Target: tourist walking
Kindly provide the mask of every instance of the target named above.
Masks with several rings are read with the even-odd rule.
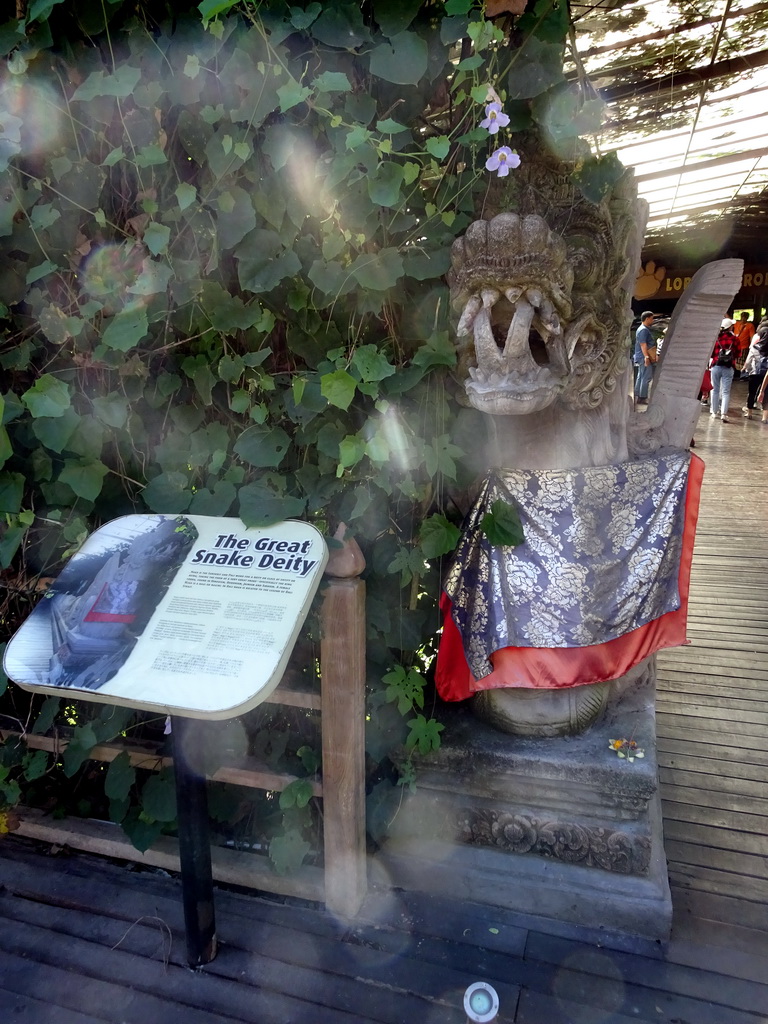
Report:
[[[653,334],[650,329],[656,315],[650,311],[641,313],[641,324],[636,331],[633,361],[635,368],[635,383],[634,387],[635,397],[638,404],[646,404],[650,385],[656,360],[656,342]]]
[[[766,398],[766,389],[768,385],[768,371],[763,378],[756,399],[762,410],[761,423],[768,424],[768,401]]]
[[[712,385],[710,417],[715,418],[720,418],[723,423],[728,423],[728,411],[734,372],[734,365],[738,347],[738,342],[731,329],[735,321],[729,318],[724,318],[715,344],[710,362],[710,369]]]
[[[741,312],[739,321],[735,322],[733,326],[733,332],[738,340],[738,349],[734,363],[736,371],[742,372],[748,353],[751,344],[756,331],[754,324],[749,319],[749,311]]]
[[[768,370],[768,323],[763,323],[759,328],[751,343],[743,368],[743,373],[748,375],[748,389],[747,404],[742,409],[742,415],[748,419],[752,419],[752,412],[755,408],[757,395],[761,384]]]

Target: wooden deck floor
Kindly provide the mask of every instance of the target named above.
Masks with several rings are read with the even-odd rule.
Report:
[[[666,837],[675,912],[672,942],[665,946],[550,923],[484,907],[397,893],[371,893],[352,927],[315,905],[218,890],[215,901],[221,946],[218,958],[201,972],[186,968],[179,880],[160,871],[140,871],[87,855],[47,850],[24,839],[8,838],[0,847],[0,1024],[449,1024],[463,1024],[462,993],[473,980],[488,979],[500,992],[502,1024],[768,1024],[768,751],[766,571],[768,567],[768,427],[739,419],[739,385],[731,424],[701,420],[696,451],[707,463],[692,590],[689,646],[661,656],[658,726]]]
[[[696,451],[706,465],[693,568],[689,623],[690,645],[665,652],[658,657],[659,690],[657,708],[658,751],[664,815],[665,842],[678,929],[684,927],[687,914],[728,924],[768,930],[768,604],[768,425],[741,417],[746,385],[736,383],[727,426],[702,413],[696,435]]]

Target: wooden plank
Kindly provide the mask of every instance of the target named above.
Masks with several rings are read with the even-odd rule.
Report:
[[[104,1024],[105,1018],[81,1013],[74,1009],[55,1006],[30,996],[10,990],[0,985],[0,1004],[2,1008],[2,1024],[51,1024]]]
[[[662,796],[662,805],[664,809],[664,820],[687,822],[709,826],[714,829],[726,829],[761,837],[764,843],[763,852],[768,849],[768,818],[755,814],[747,814],[716,808],[711,808],[681,804],[665,800]]]
[[[668,860],[681,864],[705,867],[761,879],[768,879],[768,854],[762,856],[733,851],[719,850],[695,844],[680,842],[666,838],[664,846]]]
[[[322,676],[322,758],[325,793],[324,808],[325,892],[328,908],[343,916],[352,917],[357,913],[367,890],[365,818],[365,689],[366,668],[365,623],[365,583],[358,578],[328,580],[322,604],[321,670]]]
[[[662,721],[678,719],[680,727],[688,730],[690,736],[694,730],[710,736],[721,736],[725,734],[731,737],[741,736],[744,746],[748,748],[765,736],[765,727],[759,723],[727,721],[723,722],[705,713],[697,715],[692,708],[684,709],[690,713],[677,712],[674,708],[667,707],[658,710],[658,719]],[[728,743],[734,742],[729,738]]]
[[[281,791],[299,777],[291,774],[272,771],[255,758],[247,757],[232,759],[209,777],[211,781],[228,783],[270,791]],[[131,765],[147,770],[158,771],[173,764],[172,757],[159,755],[156,751],[117,743],[95,745],[90,754],[91,759],[110,763],[122,752],[127,752]],[[24,738],[29,748],[61,753],[66,749],[69,740],[26,733]],[[323,796],[322,783],[317,780],[307,780],[312,787],[313,796]],[[0,730],[0,737],[4,740],[12,736],[21,737],[20,733],[9,730]]]
[[[507,1020],[513,1021],[517,1024],[567,1024],[597,1020],[604,1024],[648,1024],[652,1021],[659,1022],[658,1012],[651,1017],[639,1016],[635,1013],[626,1014],[618,1014],[604,1007],[597,1009],[573,1000],[559,994],[555,995],[524,989],[521,993],[516,1012],[514,1017],[500,1017],[498,1021]]]
[[[9,987],[19,977],[21,991],[26,992],[30,974],[38,977],[48,999],[56,1004],[78,1006],[78,990],[81,1008],[89,1011],[100,1008],[105,1020],[121,1024],[146,1024],[147,1020],[173,1024],[207,1024],[222,1017],[231,1021],[251,1022],[257,1020],[266,1024],[283,1024],[287,1020],[322,1021],[326,1024],[358,1024],[359,1016],[284,994],[290,983],[283,966],[278,989],[253,985],[233,986],[222,982],[211,972],[193,972],[172,963],[166,964],[120,949],[114,950],[71,935],[66,943],[51,944],[48,930],[16,920],[13,929],[13,949],[9,949],[4,936],[0,935],[0,947],[18,969],[8,972],[3,981]],[[19,960],[35,970],[18,971]],[[141,986],[140,999],[132,992],[139,981]],[[52,987],[53,979],[61,986],[61,993]],[[83,977],[80,973],[86,966],[89,976]],[[46,965],[43,972],[37,964]]]
[[[67,819],[57,822],[32,808],[21,811],[19,832],[21,836],[92,853],[176,872],[180,871],[177,841],[169,837],[160,837],[149,850],[141,854],[115,824],[87,819]],[[323,870],[305,865],[293,876],[280,876],[274,873],[265,858],[221,847],[215,847],[211,850],[213,877],[217,881],[313,900],[323,899]]]
[[[703,744],[715,744],[719,743],[749,752],[759,745],[759,740],[756,745],[754,736],[721,728],[705,728],[707,723],[700,720],[695,721],[684,716],[672,715],[667,715],[662,712],[657,712],[656,720],[657,738],[660,743],[669,739],[690,739],[694,736],[701,740]]]
[[[698,756],[709,760],[729,762],[738,762],[744,760],[744,749],[731,746],[708,742],[698,739],[692,739],[686,734],[685,739],[666,735],[658,739],[658,751],[666,755],[686,755],[694,757]],[[768,766],[768,750],[746,747],[751,751],[749,756],[753,764]]]
[[[541,961],[558,967],[558,995],[576,1000],[579,995],[578,979],[574,978],[569,993],[567,983],[562,983],[560,972],[568,974],[578,969],[605,979],[607,991],[615,990],[615,1004],[610,1008],[622,1012],[636,1004],[641,1017],[651,1007],[657,1008],[659,995],[666,1000],[666,1013],[674,1007],[682,1019],[700,1022],[706,1019],[718,1024],[732,1019],[730,1013],[760,1013],[764,1008],[768,993],[768,986],[736,979],[688,967],[600,949],[554,937],[531,934],[526,951],[526,961]]]
[[[740,699],[735,697],[704,693],[695,695],[672,690],[668,690],[658,694],[658,701],[667,709],[673,705],[694,706],[701,709],[708,708],[712,710],[713,716],[721,719],[725,717],[732,718],[733,713],[740,712],[754,713],[768,719],[768,701],[765,697],[751,700]]]
[[[715,894],[740,898],[747,894],[752,902],[764,904],[766,917],[768,919],[768,879],[752,878],[747,879],[742,875],[735,874],[698,865],[682,864],[670,860],[669,865],[670,883],[674,883],[678,888],[690,888]]]
[[[765,792],[765,785],[752,779],[746,778],[738,778],[734,775],[725,776],[718,772],[713,773],[694,771],[688,771],[678,768],[659,768],[658,776],[663,785],[667,784],[688,786],[697,790],[706,790],[715,793],[730,793],[742,797],[754,797],[761,800]]]
[[[252,918],[250,932],[256,928],[260,938],[244,947],[238,945],[236,933],[230,928],[227,942],[215,964],[208,965],[205,973],[212,980],[201,988],[202,1004],[216,1009],[217,1013],[251,1021],[257,1019],[252,1008],[251,986],[264,990],[266,996],[289,989],[291,998],[304,1001],[312,1006],[303,1019],[311,1021],[315,1006],[338,1011],[346,1021],[351,1013],[355,1019],[397,1024],[415,1013],[421,1000],[391,990],[383,1001],[380,990],[348,974],[329,973],[325,963],[333,956],[343,971],[345,963],[351,967],[342,945],[326,948],[314,945],[314,957],[304,956],[310,963],[291,962],[273,955],[269,940],[275,933],[260,933],[257,919]],[[118,944],[121,951],[132,957],[142,956],[160,962],[167,960],[175,967],[184,965],[182,937],[178,933],[166,937],[146,920],[139,920],[127,929],[124,921],[99,916],[94,924],[94,913],[86,910],[59,909],[27,901],[0,899],[5,922],[21,922],[66,936],[76,944],[84,939],[111,950]],[[111,963],[98,949],[91,969],[112,969]],[[291,940],[296,943],[296,934],[286,931],[285,941],[274,943],[282,957]],[[175,971],[168,992],[164,989],[160,994],[175,995]],[[299,1013],[303,1005],[299,1002],[292,1010]],[[261,944],[263,949],[249,948]]]
[[[748,796],[736,796],[725,789],[717,791],[670,784],[668,780],[661,778],[661,793],[664,800],[687,805],[726,809],[747,814],[753,813],[768,816],[768,799],[758,800]]]
[[[665,841],[671,839],[683,842],[698,844],[703,848],[730,850],[764,856],[766,852],[766,835],[748,833],[728,828],[723,828],[688,820],[682,817],[678,818],[674,817],[674,810],[678,805],[671,804],[672,810],[664,815],[664,833]]]
[[[673,904],[678,913],[689,913],[695,917],[750,929],[767,937],[766,928],[766,907],[764,903],[754,903],[746,899],[722,895],[671,884]]]
[[[662,751],[659,755],[659,766],[665,770],[667,779],[671,782],[682,785],[702,786],[700,788],[731,790],[734,794],[753,795],[758,798],[766,791],[765,784],[768,780],[768,768],[764,765],[713,760],[701,756],[677,754],[668,754]],[[709,777],[699,779],[698,775]]]
[[[321,706],[321,699],[319,694],[311,693],[294,689],[280,686],[269,696],[265,699],[265,703],[270,703],[312,710],[320,710]]]

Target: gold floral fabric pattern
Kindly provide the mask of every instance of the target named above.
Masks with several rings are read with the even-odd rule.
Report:
[[[680,606],[678,579],[684,520],[684,508],[690,453],[676,452],[613,465],[562,471],[499,470],[488,477],[469,516],[444,587],[452,602],[451,615],[462,636],[470,671],[479,680],[493,671],[488,655],[504,647],[572,648],[600,644],[623,635]],[[526,540],[517,547],[491,546],[479,527],[483,518],[499,498],[518,507]]]

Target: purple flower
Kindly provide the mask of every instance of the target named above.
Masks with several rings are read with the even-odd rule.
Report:
[[[507,176],[511,168],[517,168],[520,164],[520,159],[519,155],[506,146],[503,146],[495,150],[487,160],[485,166],[487,170],[492,171],[496,170],[499,177]]]
[[[510,120],[509,116],[502,111],[500,102],[491,102],[485,107],[486,118],[480,123],[480,127],[484,128],[491,134],[496,134],[501,127],[505,127],[509,124]]]

